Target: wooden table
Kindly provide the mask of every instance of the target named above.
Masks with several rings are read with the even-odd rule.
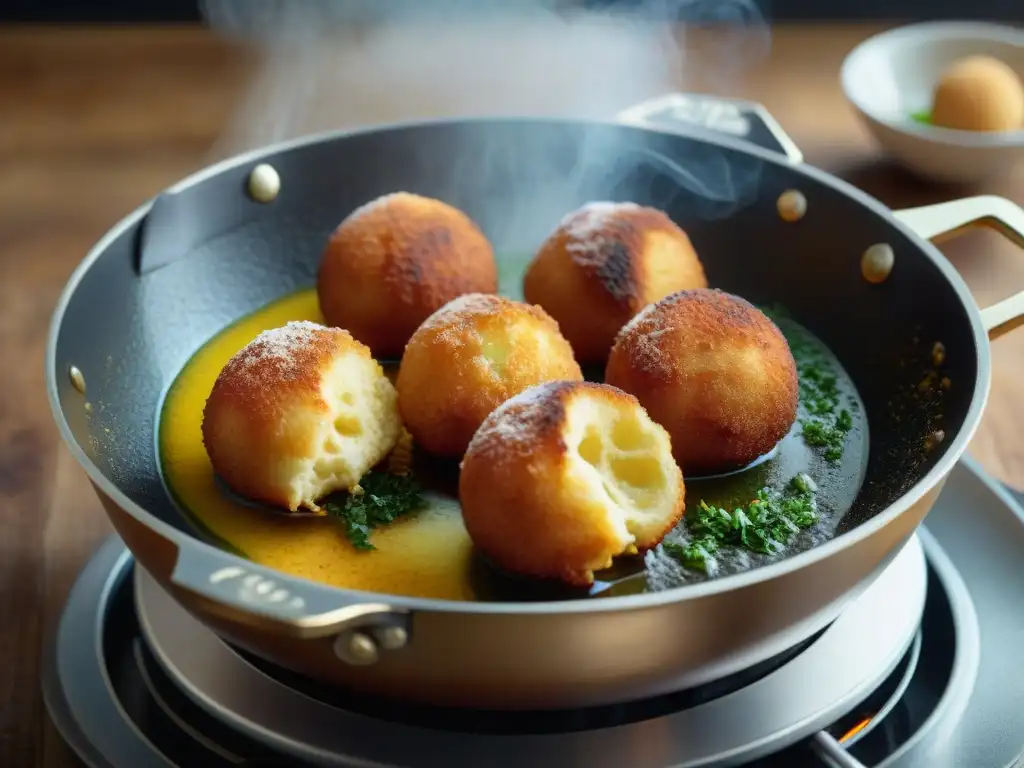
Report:
[[[37,690],[41,642],[56,620],[67,589],[90,552],[111,530],[84,477],[61,444],[52,423],[42,379],[43,351],[51,310],[69,273],[95,240],[131,208],[202,164],[229,119],[254,57],[194,29],[4,31],[0,32],[0,350],[4,354],[0,385],[0,617],[0,766],[67,766],[76,764],[47,719]],[[744,95],[764,103],[803,149],[808,161],[853,181],[893,207],[923,204],[975,192],[931,188],[877,161],[875,148],[840,93],[837,71],[845,52],[878,27],[778,27],[769,59],[746,76],[715,86],[731,95]],[[996,342],[994,384],[988,412],[971,450],[994,475],[1024,487],[1024,408],[1013,404],[1024,395],[1024,331]],[[990,234],[969,235],[949,247],[949,254],[983,304],[1024,288],[1024,256]],[[350,109],[345,119],[366,121],[395,115],[386,93]],[[1002,195],[1024,205],[1024,176],[1019,175],[985,191]],[[689,76],[685,87],[710,87]]]

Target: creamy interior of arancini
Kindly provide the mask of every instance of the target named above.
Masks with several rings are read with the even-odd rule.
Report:
[[[674,515],[681,492],[667,434],[647,416],[639,406],[609,402],[603,399],[576,395],[567,409],[566,443],[575,449],[575,470],[584,476],[607,514],[610,527],[618,533],[623,549],[634,544],[643,545],[666,530],[666,523]]]
[[[323,374],[321,380],[321,393],[330,410],[322,425],[315,452],[307,459],[293,481],[299,498],[314,501],[332,492],[352,488],[365,473],[382,459],[394,445],[400,432],[396,401],[397,397],[392,384],[381,375],[376,362],[355,353],[347,353],[340,356]]]

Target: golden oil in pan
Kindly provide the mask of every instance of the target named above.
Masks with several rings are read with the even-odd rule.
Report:
[[[417,455],[414,469],[427,488],[427,508],[372,532],[373,551],[358,550],[349,544],[340,525],[328,518],[288,518],[242,504],[221,492],[202,442],[201,425],[203,406],[221,369],[233,355],[261,332],[297,319],[323,322],[315,291],[307,290],[282,298],[242,319],[205,344],[186,364],[167,394],[158,424],[160,460],[166,484],[199,535],[262,564],[298,576],[340,587],[403,595],[458,600],[551,599],[565,594],[494,573],[476,558],[453,493],[457,476],[456,464]],[[771,457],[744,471],[724,477],[700,480],[687,478],[687,508],[692,508],[701,500],[729,509],[746,504],[762,486],[781,487],[794,475],[805,471],[817,482],[820,523],[797,537],[789,551],[803,550],[828,537],[859,491],[867,456],[867,430],[862,407],[854,407],[854,425],[848,435],[842,460],[833,466],[819,458],[819,452],[805,446],[796,426]],[[668,588],[704,577],[681,569],[665,556],[650,555],[645,559],[629,557],[609,572],[600,573],[594,593],[607,595]],[[725,552],[718,558],[723,574],[762,562],[763,556]],[[518,299],[521,270],[514,264],[502,273],[503,292]],[[852,383],[836,362],[841,392],[856,401]]]

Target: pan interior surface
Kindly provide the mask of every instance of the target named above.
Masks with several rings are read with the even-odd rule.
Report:
[[[779,304],[835,353],[863,402],[863,414],[872,431],[862,487],[839,526],[840,534],[887,507],[934,466],[963,427],[978,381],[978,351],[963,297],[924,250],[885,216],[824,176],[692,136],[670,135],[621,126],[566,122],[501,120],[456,122],[392,128],[291,146],[226,166],[176,192],[205,214],[182,225],[197,230],[177,234],[192,246],[163,268],[140,276],[136,268],[143,217],[131,219],[109,237],[67,297],[55,345],[56,394],[73,439],[108,482],[146,512],[190,535],[198,535],[165,485],[157,452],[159,413],[169,387],[197,350],[232,324],[277,300],[307,302],[325,239],[347,212],[380,195],[402,190],[444,199],[475,219],[502,257],[503,281],[521,274],[522,263],[567,212],[591,200],[626,200],[663,209],[687,231],[704,264],[710,284],[764,305]],[[282,193],[272,205],[262,205],[244,198],[245,177],[256,162],[272,162],[282,178]],[[888,243],[897,255],[897,266],[885,284],[871,285],[860,276],[860,254],[875,243]],[[798,188],[808,199],[808,213],[799,222],[787,223],[776,213],[779,194]],[[715,163],[728,170],[713,183],[696,183],[679,168],[705,173]],[[84,395],[63,374],[75,365],[88,383]],[[940,362],[934,354],[937,342],[945,351]]]

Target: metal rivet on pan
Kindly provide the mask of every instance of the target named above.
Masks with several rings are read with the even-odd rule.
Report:
[[[335,653],[343,661],[354,666],[365,666],[374,664],[380,658],[376,642],[368,635],[361,632],[352,632],[339,636],[335,644]]]
[[[84,395],[86,391],[86,384],[84,376],[80,370],[76,366],[72,365],[69,369],[69,377],[74,388],[80,393]]]
[[[803,218],[807,210],[807,201],[805,196],[797,190],[787,190],[780,195],[777,202],[777,209],[780,217],[787,222],[796,222]]]
[[[405,629],[399,626],[388,626],[379,630],[374,633],[381,648],[388,650],[398,650],[405,647],[408,641],[408,635]]]
[[[259,164],[251,171],[248,181],[248,190],[251,197],[258,202],[265,203],[271,202],[278,196],[280,189],[280,176],[274,167],[268,164]]]
[[[895,259],[894,252],[888,244],[878,243],[865,250],[861,260],[861,271],[865,280],[873,284],[883,283],[889,276],[893,268]]]

